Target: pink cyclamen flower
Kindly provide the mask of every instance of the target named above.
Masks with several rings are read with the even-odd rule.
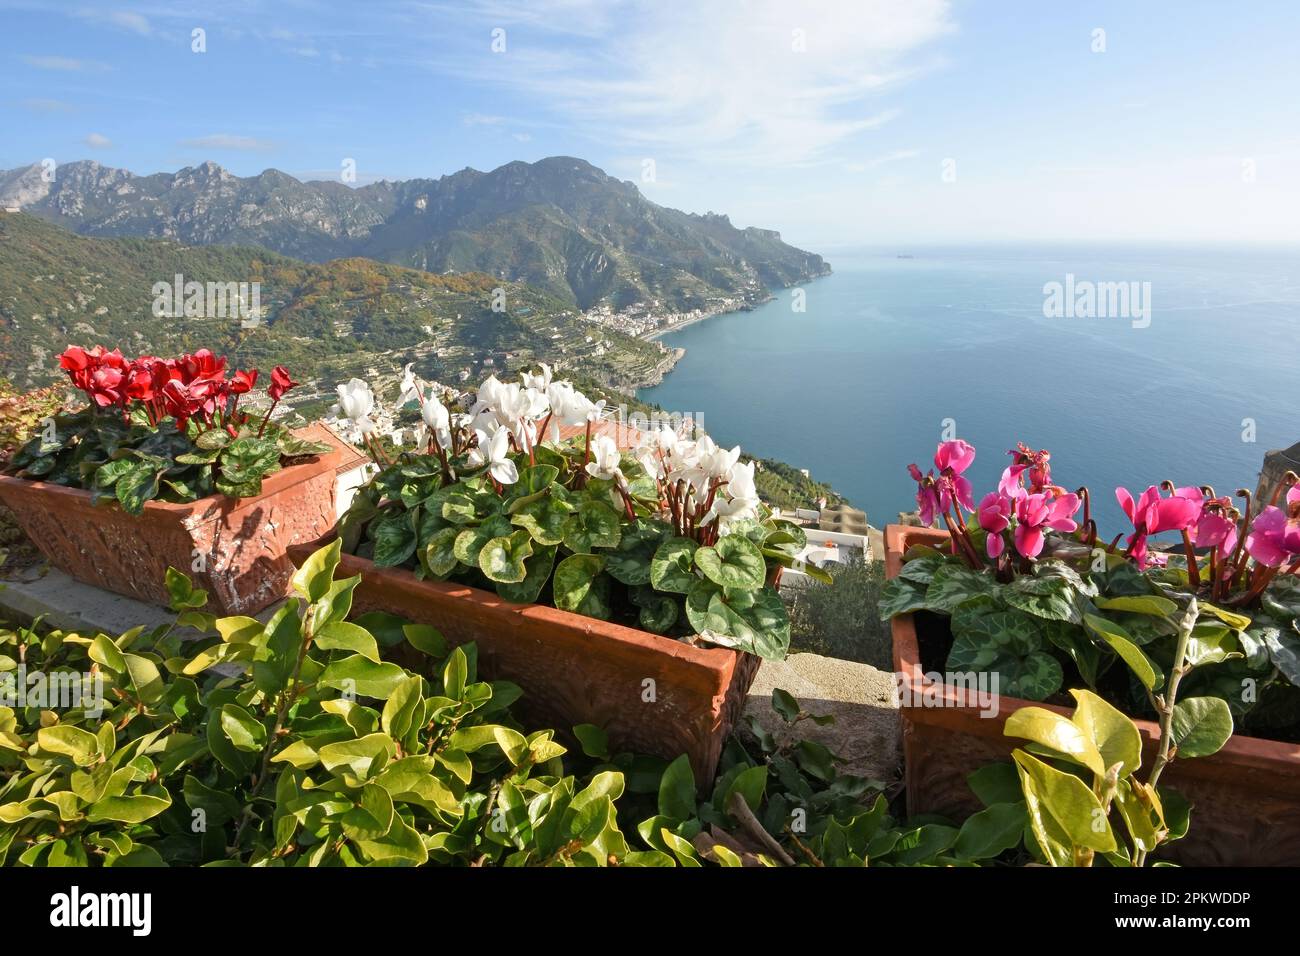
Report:
[[[973,463],[976,453],[974,447],[960,438],[940,443],[933,458],[940,474],[937,482],[940,508],[945,511],[949,508],[953,499],[968,511],[974,511],[973,486],[962,474]]]
[[[934,476],[932,471],[927,475],[923,475],[917,465],[913,463],[908,466],[909,473],[918,485],[916,499],[920,519],[923,526],[930,527],[933,523],[939,511],[939,498],[934,481]]]
[[[999,482],[998,493],[1005,497],[1016,499],[1023,497],[1028,493],[1023,485],[1023,475],[1029,466],[1022,464],[1016,464],[1005,469]]]
[[[976,452],[973,446],[961,439],[941,442],[934,457],[935,465],[941,472],[950,471],[954,474],[960,474],[966,470],[974,460]]]
[[[1205,506],[1196,523],[1191,529],[1190,536],[1193,544],[1197,547],[1216,549],[1220,558],[1226,559],[1232,552],[1238,540],[1237,524],[1224,513],[1230,505],[1229,499],[1219,498],[1205,503],[1215,505],[1214,511]]]
[[[1018,472],[1027,470],[1030,483],[1029,488],[1030,493],[1053,492],[1059,493],[1059,489],[1051,483],[1050,452],[1045,449],[1036,451],[1030,448],[1025,443],[1019,442],[1016,449],[1009,450],[1008,454],[1013,457]]]
[[[990,491],[980,502],[977,513],[979,524],[987,533],[986,542],[986,552],[990,558],[997,558],[1004,552],[1005,544],[1002,534],[1009,526],[1014,507],[1014,498]]]
[[[1055,497],[1042,493],[1036,493],[1017,499],[1015,503],[1015,515],[1017,524],[1014,534],[1015,545],[1019,553],[1026,558],[1035,558],[1042,550],[1047,529],[1070,533],[1079,527],[1072,517],[1082,504],[1079,496],[1072,493]]]
[[[1257,515],[1246,538],[1245,549],[1260,564],[1270,567],[1278,567],[1290,559],[1300,557],[1300,485],[1294,485],[1288,492],[1286,498],[1286,510],[1273,506],[1266,507]]]
[[[1118,486],[1115,492],[1117,500],[1134,527],[1134,534],[1128,538],[1129,553],[1140,569],[1144,569],[1150,560],[1146,542],[1149,536],[1163,532],[1188,530],[1198,522],[1203,509],[1203,497],[1198,488],[1177,488],[1171,497],[1163,498],[1157,486],[1150,486],[1136,501],[1127,489]]]

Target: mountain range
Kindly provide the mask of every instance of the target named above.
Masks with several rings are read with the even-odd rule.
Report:
[[[767,299],[771,288],[791,285],[831,271],[821,256],[786,245],[775,230],[734,227],[726,215],[686,213],[649,202],[633,183],[614,178],[579,158],[552,157],[532,163],[512,162],[486,173],[468,168],[439,178],[379,182],[355,188],[338,181],[302,181],[274,169],[239,178],[213,162],[145,176],[85,160],[59,165],[51,178],[39,164],[0,172],[0,207],[15,207],[87,236],[167,238],[191,245],[252,245],[311,263],[358,256],[435,273],[475,272],[531,285],[583,310],[602,305],[616,312],[638,305],[663,311],[716,310],[748,306]]]

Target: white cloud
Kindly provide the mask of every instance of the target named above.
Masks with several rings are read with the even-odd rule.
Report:
[[[924,58],[924,47],[952,30],[948,0],[751,0],[740,15],[730,4],[676,4],[670,13],[653,0],[561,0],[523,5],[495,0],[482,0],[474,6],[474,23],[500,22],[507,30],[507,52],[478,59],[464,69],[480,81],[543,97],[592,139],[640,149],[648,155],[674,155],[710,161],[785,165],[815,162],[897,115],[882,96],[934,64]],[[529,43],[530,31],[542,28],[594,37],[595,43],[545,49]]]
[[[102,72],[112,69],[109,65],[96,61],[53,55],[25,55],[20,58],[29,65],[40,69],[69,72]]]
[[[137,12],[124,10],[103,11],[89,10],[83,10],[78,13],[86,19],[102,21],[143,36],[151,35],[152,29],[149,20],[143,15]]]
[[[214,149],[248,151],[267,151],[275,148],[275,144],[271,141],[248,136],[225,133],[218,133],[195,138],[183,140],[180,145],[191,148],[200,149]]]
[[[903,149],[894,151],[862,161],[852,161],[845,163],[845,170],[852,173],[863,173],[875,170],[885,165],[914,158],[920,155],[920,151],[916,149]]]
[[[71,104],[60,100],[49,98],[31,98],[21,101],[21,106],[26,110],[37,113],[69,113],[74,111],[75,107]]]
[[[99,149],[109,148],[113,145],[111,140],[107,137],[97,132],[91,132],[85,137],[84,141],[86,145],[92,148]]]

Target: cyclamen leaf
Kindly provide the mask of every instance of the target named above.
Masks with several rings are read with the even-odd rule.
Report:
[[[525,529],[538,544],[548,546],[558,545],[562,542],[569,512],[563,505],[550,496],[545,496],[522,508],[510,518],[511,523]]]
[[[941,555],[935,554],[928,554],[906,561],[903,565],[898,576],[904,579],[927,585],[932,582],[935,572],[941,567],[948,563],[948,559]]]
[[[527,578],[525,559],[533,553],[532,540],[528,531],[520,530],[508,535],[495,538],[486,543],[480,552],[478,561],[479,567],[488,578],[499,583],[521,583]]]
[[[997,584],[990,575],[949,562],[935,570],[926,593],[927,609],[942,613],[951,613],[963,603],[979,596],[992,595]]]
[[[1066,621],[1077,624],[1081,622],[1081,614],[1078,607],[1076,590],[1064,577],[1045,577],[1039,578],[1020,576],[1002,589],[1001,595],[1006,602],[1016,608],[1044,619]]]
[[[575,554],[566,558],[557,565],[553,583],[554,600],[557,608],[594,617],[607,618],[610,613],[605,593],[607,587],[600,576],[606,560],[601,556],[586,554]]]
[[[652,528],[638,527],[623,531],[618,547],[606,555],[605,571],[616,580],[628,586],[648,584],[651,578],[651,561],[664,535]]]
[[[1032,700],[1043,700],[1058,690],[1063,679],[1062,669],[1054,657],[1043,651],[1041,634],[1034,618],[1010,610],[968,615],[955,614],[952,620],[954,640],[947,659],[946,670],[955,673],[997,674],[996,693]]]
[[[699,546],[693,539],[682,537],[673,537],[664,541],[657,549],[651,563],[651,583],[656,590],[686,594],[699,579],[693,570],[692,563]]]
[[[563,544],[575,553],[592,553],[597,548],[615,548],[620,542],[622,533],[619,514],[608,504],[594,499],[587,499],[581,503],[576,511],[567,517],[563,529]]]
[[[1293,685],[1300,687],[1300,635],[1294,626],[1289,631],[1275,628],[1264,631],[1262,635],[1271,661],[1278,669]]]
[[[484,545],[493,538],[509,535],[513,530],[509,520],[502,515],[495,515],[490,517],[481,525],[460,530],[455,540],[454,554],[459,561],[471,567],[477,566],[479,555]]]
[[[526,604],[536,602],[550,577],[555,563],[557,546],[538,546],[524,562],[526,573],[524,580],[518,583],[498,582],[497,592],[503,599],[515,603]]]
[[[455,548],[461,531],[455,527],[447,527],[433,534],[428,540],[420,554],[422,566],[428,574],[436,578],[444,578],[455,570],[459,563]]]
[[[759,591],[726,591],[710,581],[700,580],[686,597],[687,619],[700,638],[711,643],[746,651],[767,659],[779,660],[784,658],[790,641],[790,623],[784,603],[773,588],[766,587]]]
[[[881,619],[887,621],[896,616],[928,608],[927,584],[900,577],[887,580],[884,584],[878,606]]]
[[[147,463],[139,463],[133,468],[127,471],[116,480],[115,485],[116,496],[126,512],[135,515],[141,514],[147,502],[156,498],[158,494],[161,471],[157,466]]]
[[[766,575],[766,566],[760,550],[752,542],[738,535],[728,534],[721,537],[713,547],[700,547],[695,553],[695,563],[708,579],[720,587],[752,590],[763,587]]]
[[[377,567],[393,567],[401,564],[414,555],[417,544],[417,536],[413,521],[413,512],[400,512],[379,519],[370,525],[369,534],[374,543],[373,561]]]

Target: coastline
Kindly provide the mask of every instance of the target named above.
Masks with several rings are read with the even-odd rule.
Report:
[[[635,395],[640,389],[653,387],[661,384],[665,376],[671,372],[679,361],[686,355],[686,349],[677,347],[670,350],[670,354],[666,357],[644,378],[632,385],[630,394]]]
[[[642,334],[640,338],[649,341],[656,340],[663,336],[677,331],[720,315],[726,315],[744,311],[749,311],[756,306],[771,300],[774,296],[766,300],[737,308],[708,313],[679,322],[669,327],[658,329]],[[679,350],[684,354],[684,348]]]
[[[765,299],[747,303],[734,309],[725,309],[700,315],[680,322],[666,328],[652,330],[639,336],[644,340],[656,340],[663,336],[718,316],[750,311],[775,299],[776,295],[770,291]],[[789,289],[804,285],[833,274],[828,265],[826,271],[783,287],[782,290]]]

